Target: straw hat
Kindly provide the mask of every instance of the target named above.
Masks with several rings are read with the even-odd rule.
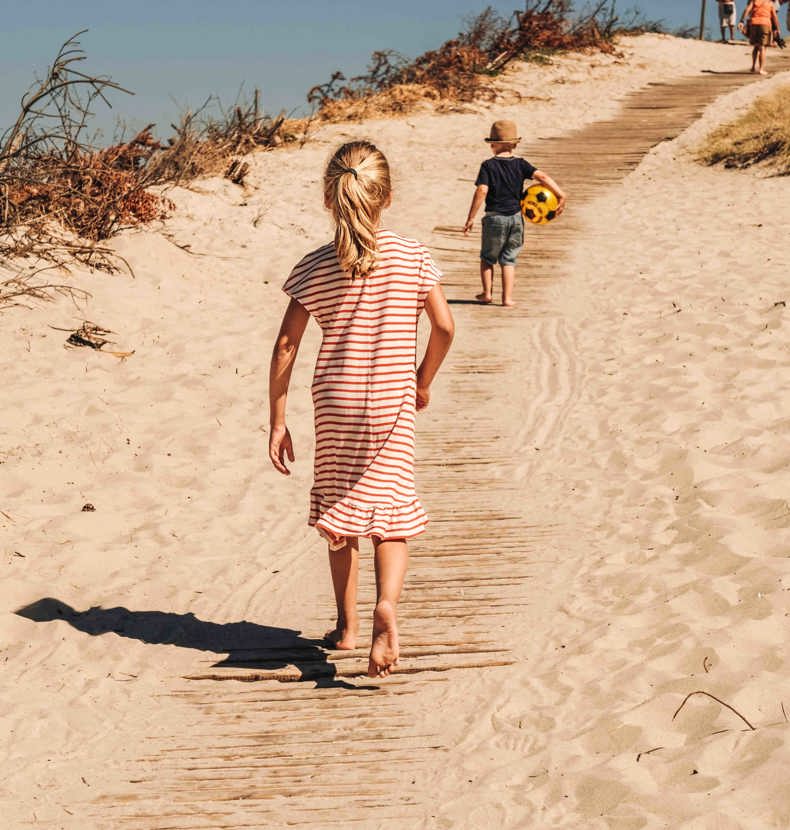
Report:
[[[515,122],[508,120],[498,120],[492,124],[489,137],[484,140],[487,142],[496,142],[507,143],[520,141],[520,137],[517,134],[517,128]]]

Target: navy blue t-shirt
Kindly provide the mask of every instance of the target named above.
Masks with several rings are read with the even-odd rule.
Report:
[[[537,168],[524,159],[515,157],[492,157],[482,163],[475,184],[488,186],[485,206],[486,212],[491,212],[503,215],[511,215],[519,212],[524,180],[531,179]]]

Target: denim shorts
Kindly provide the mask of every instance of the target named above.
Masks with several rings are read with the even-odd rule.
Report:
[[[489,265],[515,265],[518,254],[523,246],[524,230],[524,222],[521,212],[511,215],[485,214],[482,220],[482,240],[480,258]]]

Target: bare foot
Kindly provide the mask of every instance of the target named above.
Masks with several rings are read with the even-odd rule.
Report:
[[[492,301],[492,297],[488,296],[483,292],[482,292],[475,295],[475,299],[482,304],[490,304]]]
[[[356,642],[358,634],[358,623],[353,625],[341,624],[339,621],[334,629],[325,633],[324,639],[329,648],[339,650],[352,650],[356,648]]]
[[[503,302],[502,305],[505,308],[511,308],[516,306],[516,303],[512,301],[507,301],[509,302]]]
[[[769,74],[766,70],[762,69],[764,70],[760,70],[758,74],[763,75],[761,76],[766,76]]]
[[[396,614],[392,603],[386,600],[381,600],[375,607],[373,621],[373,635],[368,670],[368,677],[386,677],[397,663],[399,655],[399,645]]]

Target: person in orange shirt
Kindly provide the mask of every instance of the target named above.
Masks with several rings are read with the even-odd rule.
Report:
[[[733,42],[735,38],[736,16],[736,8],[734,0],[718,0],[719,21],[721,30],[721,43]],[[726,29],[729,28],[730,35],[728,40],[726,36]]]
[[[765,68],[765,60],[766,48],[770,43],[773,32],[779,32],[779,23],[773,0],[750,0],[742,14],[738,27],[740,32],[745,33],[744,20],[749,18],[748,36],[752,47],[752,72],[767,75]]]

